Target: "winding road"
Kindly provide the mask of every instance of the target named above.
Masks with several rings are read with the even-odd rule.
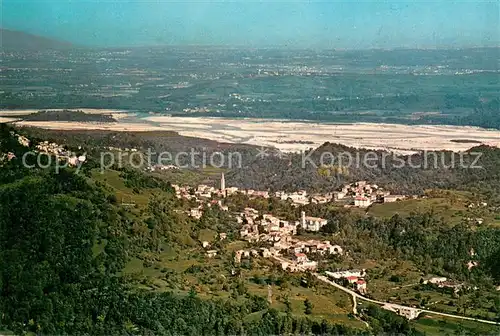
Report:
[[[357,316],[357,299],[358,299],[380,305],[385,309],[397,312],[401,311],[403,309],[412,312],[412,318],[416,318],[419,314],[424,313],[432,314],[447,317],[478,322],[487,324],[500,326],[500,322],[493,321],[445,313],[429,310],[416,308],[408,306],[390,303],[376,300],[368,298],[352,290],[338,284],[331,280],[327,277],[318,273],[311,273],[321,281],[337,288],[351,295],[353,299],[353,313]],[[276,256],[271,257],[283,264],[283,263],[290,264],[292,262],[284,258]],[[303,271],[308,271],[305,269],[301,269],[299,264],[297,267]]]
[[[331,285],[349,294],[353,297],[353,312],[357,315],[357,299],[367,301],[375,304],[382,305],[386,309],[391,310],[398,309],[399,307],[415,311],[417,316],[421,313],[427,313],[441,316],[448,317],[465,320],[469,320],[494,325],[500,325],[500,323],[492,321],[463,316],[444,313],[423,309],[419,309],[407,306],[394,304],[387,302],[379,301],[371,299],[361,295],[354,291],[340,285],[330,280],[325,276],[321,275],[317,273],[313,273],[319,280]]]

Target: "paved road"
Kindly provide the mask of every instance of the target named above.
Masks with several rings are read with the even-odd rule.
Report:
[[[320,280],[333,286],[351,295],[353,299],[353,312],[357,315],[357,299],[359,299],[383,306],[388,307],[393,307],[395,308],[400,307],[415,310],[422,314],[422,312],[436,315],[448,317],[465,320],[469,320],[493,325],[500,325],[500,323],[492,321],[463,316],[444,313],[423,309],[420,309],[408,306],[390,303],[376,300],[365,297],[354,291],[340,285],[330,280],[325,276],[321,275],[317,273],[311,273],[315,276]],[[281,263],[290,263],[290,261],[284,258],[273,256],[273,258]]]
[[[448,317],[465,320],[469,320],[484,323],[495,325],[500,325],[500,323],[492,321],[463,316],[444,313],[423,309],[419,309],[407,306],[401,305],[396,305],[388,302],[384,302],[375,300],[365,297],[354,291],[344,287],[330,280],[325,276],[321,275],[317,273],[313,273],[318,279],[335,287],[349,294],[353,297],[353,302],[356,302],[356,299],[359,299],[373,303],[384,306],[404,307],[405,308],[413,309],[421,313],[423,312],[426,313]],[[355,304],[353,310],[356,310],[356,304]]]
[[[381,305],[385,305],[387,303],[380,301],[374,300],[363,296],[356,292],[338,284],[333,281],[329,280],[326,276],[321,275],[317,273],[313,273],[313,275],[317,277],[318,279],[335,287],[349,294],[354,298],[358,298],[369,302]]]
[[[353,304],[353,311],[354,315],[357,315],[357,301],[356,296],[352,296]]]
[[[422,309],[421,311],[427,313],[437,315],[454,318],[479,322],[484,323],[500,326],[500,322],[496,322],[487,320],[480,319],[469,317],[456,315],[443,313],[429,310]]]

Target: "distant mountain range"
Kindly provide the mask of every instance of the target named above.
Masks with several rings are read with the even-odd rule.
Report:
[[[73,46],[71,43],[48,38],[27,33],[19,31],[16,31],[5,29],[0,28],[0,45],[2,50],[30,50],[34,51],[39,50],[62,49],[69,48]]]

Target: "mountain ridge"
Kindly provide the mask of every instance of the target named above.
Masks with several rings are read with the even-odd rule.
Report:
[[[72,43],[68,42],[28,33],[24,32],[2,28],[0,28],[0,46],[2,50],[40,50],[63,49],[74,47]]]

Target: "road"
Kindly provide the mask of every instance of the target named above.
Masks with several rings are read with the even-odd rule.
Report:
[[[408,306],[401,305],[397,305],[387,302],[379,301],[375,300],[365,297],[354,291],[344,287],[330,280],[325,276],[321,275],[317,273],[313,273],[318,279],[335,287],[349,294],[353,297],[354,306],[353,310],[356,314],[357,308],[356,299],[359,299],[387,307],[402,307],[414,310],[421,314],[422,312],[436,315],[453,318],[465,320],[469,320],[494,325],[500,325],[500,323],[492,321],[463,316],[444,313],[423,309],[419,309]]]
[[[421,312],[437,315],[454,318],[479,322],[484,323],[500,326],[500,323],[492,321],[480,319],[469,317],[456,315],[443,313],[429,310],[422,309]]]
[[[391,308],[404,308],[417,312],[416,316],[421,313],[427,313],[447,317],[484,323],[494,325],[500,325],[500,323],[492,321],[463,316],[444,313],[424,309],[420,309],[408,306],[390,303],[376,300],[368,298],[352,290],[342,286],[330,280],[326,276],[316,273],[311,273],[320,280],[337,288],[351,295],[353,299],[353,313],[357,315],[357,299],[359,299],[376,304],[380,305],[387,309],[391,310]],[[277,256],[273,256],[273,258],[283,264],[284,263],[290,264],[291,261]],[[308,270],[302,269],[303,272]],[[299,270],[301,265],[298,265]]]
[[[356,296],[352,296],[353,304],[353,314],[356,315],[357,315],[357,301]]]
[[[326,276],[321,275],[317,273],[313,273],[313,275],[317,277],[318,279],[335,287],[349,294],[354,298],[358,298],[369,302],[381,305],[385,305],[387,303],[385,302],[379,301],[368,298],[363,296],[356,292],[338,284],[333,281],[329,280]]]

